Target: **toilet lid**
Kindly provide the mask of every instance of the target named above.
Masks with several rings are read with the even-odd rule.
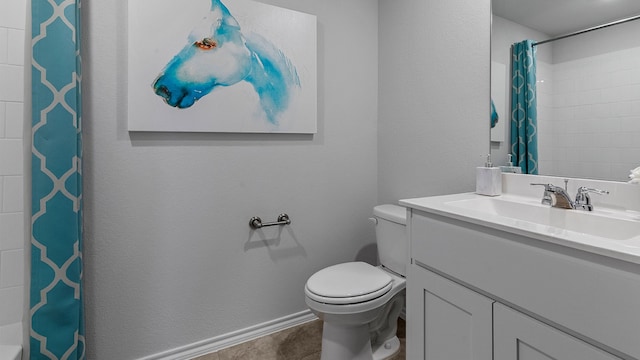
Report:
[[[308,279],[306,286],[308,296],[317,301],[336,304],[347,304],[367,301],[381,296],[388,292],[392,287],[392,278],[387,273],[380,269],[364,262],[349,262],[328,267],[317,272]]]

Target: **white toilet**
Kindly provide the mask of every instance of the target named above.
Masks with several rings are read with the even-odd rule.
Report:
[[[381,266],[376,267],[363,262],[349,262],[328,267],[317,272],[308,279],[305,288],[305,300],[311,311],[324,321],[321,360],[381,360],[390,358],[399,351],[400,343],[396,335],[398,317],[404,305],[406,281],[406,267],[408,259],[407,241],[405,232],[406,224],[406,208],[394,205],[379,205],[374,208],[374,221],[376,225],[376,238]]]

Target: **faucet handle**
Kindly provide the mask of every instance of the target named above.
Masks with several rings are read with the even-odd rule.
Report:
[[[545,191],[551,191],[551,190],[554,185],[546,183],[530,183],[531,186],[543,186],[545,189]]]
[[[609,194],[611,192],[604,190],[598,189],[581,186],[581,187],[578,188],[578,192],[579,196],[581,194],[593,193],[603,195]]]
[[[544,188],[544,193],[541,202],[544,205],[552,205],[553,201],[551,197],[550,191],[552,191],[554,185],[550,184],[540,183],[530,183],[531,186],[543,186]]]
[[[575,203],[576,207],[582,209],[589,211],[593,211],[593,206],[591,203],[591,199],[588,193],[593,193],[602,195],[605,194],[609,194],[609,191],[592,188],[582,186],[578,188]]]
[[[562,188],[560,187],[550,183],[530,183],[530,185],[535,186],[543,186],[545,190],[545,192],[567,192]]]

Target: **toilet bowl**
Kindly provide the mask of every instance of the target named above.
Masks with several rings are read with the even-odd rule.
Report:
[[[393,205],[382,205],[374,208],[377,240],[381,265],[375,266],[362,262],[350,262],[330,266],[315,273],[308,280],[305,286],[305,301],[310,310],[324,321],[323,330],[321,360],[379,360],[388,359],[396,354],[400,348],[400,342],[396,335],[398,317],[404,307],[406,282],[404,277],[407,260],[405,228],[406,220],[406,209]]]

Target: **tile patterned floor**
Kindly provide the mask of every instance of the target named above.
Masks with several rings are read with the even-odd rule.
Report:
[[[318,320],[288,329],[241,344],[213,353],[198,357],[192,360],[320,360],[320,355],[322,332],[322,322]],[[401,352],[389,360],[405,360],[405,344],[406,336],[404,320],[399,319],[398,324],[398,334],[401,344]]]

